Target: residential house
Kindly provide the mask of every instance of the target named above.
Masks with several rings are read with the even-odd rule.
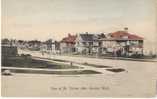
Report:
[[[41,52],[45,53],[43,52],[47,53],[56,54],[59,49],[58,48],[56,44],[59,44],[57,42],[51,39],[48,40],[44,42],[43,41],[40,48]]]
[[[27,42],[27,41],[22,40],[18,40],[17,43],[17,47],[21,49],[27,49],[29,46]]]
[[[90,34],[87,32],[85,33],[79,34],[77,35],[75,47],[76,47],[76,52],[80,53],[81,54],[94,54],[95,53],[96,55],[97,51],[98,53],[99,47],[98,35],[94,34]]]
[[[106,37],[104,38],[99,39],[101,42],[102,54],[112,53],[115,56],[129,56],[134,54],[138,54],[143,55],[143,43],[144,39],[143,38],[132,33],[128,33],[128,28],[126,28],[122,31],[117,31],[112,33],[106,34]]]
[[[60,43],[60,49],[61,53],[71,53],[75,52],[75,44],[76,40],[75,42],[76,38],[76,35],[72,35],[69,33],[67,37],[63,38]]]
[[[42,41],[34,40],[30,40],[32,41],[24,42],[23,45],[28,49],[34,51],[39,51],[40,50],[41,42]]]

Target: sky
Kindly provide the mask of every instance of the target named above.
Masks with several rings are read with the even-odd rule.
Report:
[[[49,38],[54,38],[52,39],[60,40],[64,37],[69,33],[73,34],[85,32],[97,33],[104,32],[108,33],[113,32],[120,30],[123,30],[124,27],[128,27],[130,33],[136,34],[145,38],[146,40],[153,41],[157,38],[157,20],[156,16],[157,12],[156,7],[156,0],[2,0],[1,10],[2,12],[2,38],[8,38],[19,39],[30,40],[34,39],[41,40],[45,40]]]

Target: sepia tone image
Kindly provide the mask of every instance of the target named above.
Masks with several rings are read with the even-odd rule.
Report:
[[[146,97],[155,97],[157,94],[157,5],[156,0],[1,0],[1,69],[1,93],[2,97]]]

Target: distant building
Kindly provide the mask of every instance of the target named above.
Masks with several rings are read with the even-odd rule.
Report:
[[[17,43],[17,47],[21,49],[25,49],[29,47],[28,43],[26,41],[22,40],[18,40]]]
[[[98,51],[99,46],[98,35],[93,34],[89,34],[87,31],[86,33],[80,34],[77,35],[75,47],[76,47],[76,52],[83,54],[91,54],[99,52]]]
[[[76,38],[76,35],[74,35],[68,34],[68,37],[63,38],[60,43],[60,47],[61,53],[71,53],[75,52],[75,46],[76,40],[75,42]]]
[[[145,40],[141,37],[134,34],[128,33],[128,29],[126,28],[125,27],[124,31],[119,31],[107,34],[105,38],[102,38],[100,39],[101,43],[101,50],[102,54],[111,53],[115,55],[116,56],[129,56],[133,54],[139,54],[143,55],[143,40]]]
[[[56,41],[55,41],[51,39],[48,40],[44,42],[43,41],[40,47],[40,51],[50,53],[55,54],[57,50],[56,45]]]
[[[42,41],[34,40],[30,40],[32,41],[24,42],[22,44],[23,46],[30,50],[35,51],[39,51],[40,50],[41,42]]]

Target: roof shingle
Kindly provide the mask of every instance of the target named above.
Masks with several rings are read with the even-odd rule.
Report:
[[[134,34],[128,33],[125,31],[119,31],[111,33],[110,34],[113,39],[120,39],[125,40],[123,39],[134,40],[143,40],[144,38],[136,35]],[[128,38],[125,38],[126,37]]]
[[[70,35],[69,33],[68,37],[63,38],[61,41],[61,42],[70,43],[75,43],[76,37],[76,35]]]

